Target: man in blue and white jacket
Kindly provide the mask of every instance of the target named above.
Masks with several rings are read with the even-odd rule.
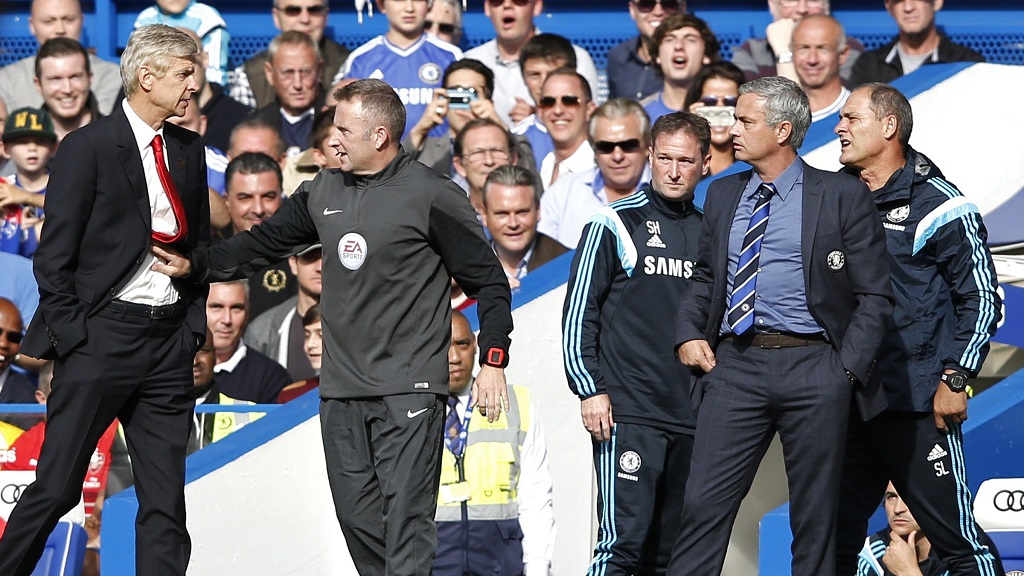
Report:
[[[693,190],[710,166],[710,128],[706,120],[693,114],[680,112],[663,116],[650,131],[652,182],[635,193],[600,209],[587,223],[572,263],[563,314],[563,350],[566,374],[572,391],[580,397],[583,424],[591,435],[599,488],[598,515],[601,519],[593,559],[587,574],[604,576],[664,572],[679,529],[684,489],[688,478],[696,422],[686,392],[690,372],[674,358],[675,306],[690,279],[696,259],[702,216],[693,203]],[[612,147],[623,148],[627,142],[611,142]]]
[[[867,84],[854,91],[844,106],[836,129],[842,148],[840,161],[870,188],[886,233],[896,305],[879,350],[872,378],[879,380],[889,406],[879,414],[850,420],[838,526],[837,575],[853,575],[869,517],[885,492],[888,480],[904,498],[951,575],[998,575],[998,560],[979,537],[966,478],[961,425],[967,418],[968,378],[978,375],[1001,315],[995,270],[986,242],[987,234],[978,209],[922,154],[908,146],[913,123],[911,104],[898,90],[885,84]]]

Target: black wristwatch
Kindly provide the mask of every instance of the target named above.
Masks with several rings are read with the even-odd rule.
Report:
[[[968,374],[958,371],[954,371],[950,373],[943,373],[941,379],[949,388],[953,392],[958,393],[962,392],[967,388],[968,382]]]

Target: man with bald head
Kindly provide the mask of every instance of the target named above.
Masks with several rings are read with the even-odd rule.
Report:
[[[78,0],[32,0],[28,29],[35,37],[40,47],[50,38],[67,37],[80,42],[84,17]],[[4,100],[8,109],[12,110],[27,106],[39,108],[44,101],[32,82],[35,76],[35,54],[0,69],[0,99]],[[90,54],[89,62],[93,77],[94,91],[102,114],[110,114],[116,101],[121,85],[118,66]]]
[[[0,404],[13,403],[35,403],[35,386],[23,375],[11,369],[15,359],[19,354],[24,328],[23,321],[17,306],[11,301],[6,298],[0,297]],[[18,419],[14,419],[11,424],[19,425]]]
[[[790,47],[793,32],[796,25],[800,20],[810,15],[830,13],[830,0],[767,0],[768,9],[774,21],[765,28],[765,38],[751,38],[734,50],[732,62],[741,69],[749,80],[762,77],[778,75],[798,81],[793,63],[793,53]],[[864,50],[860,42],[853,38],[849,38],[850,53],[845,64],[841,68],[841,77],[849,80],[854,62]]]
[[[850,50],[843,27],[835,18],[824,14],[807,15],[800,20],[793,31],[791,45],[793,61],[800,86],[809,98],[812,123],[837,113],[846,101],[851,91],[843,86],[839,68],[848,60]]]

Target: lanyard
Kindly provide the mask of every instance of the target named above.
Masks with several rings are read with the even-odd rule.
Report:
[[[456,457],[457,463],[460,463],[465,449],[470,419],[472,415],[472,411],[469,407],[471,404],[472,396],[470,395],[467,399],[466,407],[462,421],[462,428],[459,435],[460,443],[457,452],[453,447],[449,436],[445,433],[444,440],[445,447]],[[457,410],[455,407],[453,410]]]

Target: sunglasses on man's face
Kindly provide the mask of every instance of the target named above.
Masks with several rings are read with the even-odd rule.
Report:
[[[326,13],[327,9],[326,5],[317,5],[305,7],[301,6],[289,5],[279,8],[279,10],[289,17],[297,17],[305,10],[311,16],[320,16]]]
[[[612,154],[616,148],[620,148],[625,153],[634,153],[640,150],[641,144],[640,139],[630,139],[622,141],[596,141],[594,144],[594,150],[599,154],[603,155]]]
[[[707,106],[735,106],[738,100],[738,96],[720,96],[710,95],[700,98],[698,101]]]
[[[656,6],[660,4],[664,12],[669,13],[674,13],[679,11],[682,3],[678,0],[634,0],[634,4],[641,13],[648,13],[654,10]]]
[[[563,95],[559,97],[549,96],[543,96],[538,103],[538,106],[543,109],[553,108],[560,99],[563,106],[568,107],[577,107],[581,105],[583,101],[580,97],[573,95]]]
[[[13,344],[21,344],[23,337],[23,333],[19,331],[5,330],[0,329],[0,334],[6,335],[7,340]]]
[[[450,35],[454,34],[456,30],[455,24],[441,23],[435,23],[429,20],[425,20],[425,30],[433,30],[436,25],[436,32],[438,33]]]

